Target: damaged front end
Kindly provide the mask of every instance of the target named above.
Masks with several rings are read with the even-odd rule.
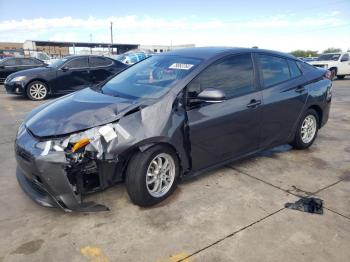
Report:
[[[100,211],[109,210],[105,206],[89,202],[83,203],[81,196],[88,193],[102,190],[122,180],[122,175],[125,161],[120,160],[118,155],[109,153],[111,148],[114,148],[118,141],[122,143],[130,138],[130,134],[117,124],[109,124],[97,127],[66,137],[41,141],[32,134],[23,124],[18,133],[15,146],[16,156],[18,164],[17,175],[18,180],[24,191],[28,194],[38,203],[44,206],[60,207],[67,211]]]
[[[65,135],[58,131],[59,135],[39,136],[42,127],[35,129],[36,123],[31,119],[27,120],[19,129],[15,144],[16,159],[18,164],[17,175],[18,180],[24,191],[38,204],[51,207],[59,207],[67,211],[78,211],[87,212],[108,210],[108,207],[92,202],[84,202],[82,198],[86,194],[103,190],[123,180],[128,161],[136,150],[142,151],[158,143],[166,143],[172,145],[177,153],[184,171],[189,168],[189,149],[185,147],[186,130],[186,114],[181,102],[177,105],[176,95],[169,94],[168,98],[160,100],[148,106],[135,105],[114,116],[114,120],[110,123],[101,123],[101,121],[95,121],[90,128]],[[46,118],[43,117],[35,120],[42,125]],[[71,121],[69,129],[78,121]],[[50,122],[50,132],[54,125]],[[86,114],[87,119],[91,114]],[[96,117],[97,113],[91,117]]]

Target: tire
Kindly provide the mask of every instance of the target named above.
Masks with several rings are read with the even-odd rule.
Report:
[[[337,79],[341,80],[345,78],[345,75],[339,75],[338,74]]]
[[[294,139],[290,144],[296,149],[305,149],[311,146],[316,138],[317,136],[318,131],[319,127],[319,119],[318,115],[316,111],[312,109],[308,109],[303,115],[300,120],[297,127]],[[314,122],[311,124],[312,120]],[[310,124],[310,126],[307,125]],[[306,130],[311,130],[309,131]]]
[[[164,200],[176,189],[180,170],[178,157],[174,151],[170,147],[163,145],[156,145],[143,152],[137,152],[130,160],[127,168],[126,177],[126,186],[129,197],[134,204],[141,206],[152,206]],[[161,172],[157,173],[157,168],[159,161],[165,160],[161,163],[164,165],[166,158],[168,161],[168,165],[172,171],[165,173]],[[156,191],[156,184],[160,185],[159,189],[163,188],[163,182],[165,190]],[[165,186],[168,181],[168,187]],[[163,169],[158,169],[158,171]]]
[[[46,84],[40,81],[34,81],[30,83],[29,83],[26,89],[26,96],[31,100],[37,101],[45,99],[48,95],[48,92],[49,90]]]

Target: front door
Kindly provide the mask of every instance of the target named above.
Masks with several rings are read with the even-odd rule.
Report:
[[[260,114],[261,92],[256,88],[255,81],[254,67],[252,61],[251,54],[244,54],[227,57],[220,60],[207,68],[203,71],[187,86],[188,116],[189,135],[191,147],[192,169],[198,170],[257,150],[259,145],[260,125]],[[225,92],[226,96],[225,101],[218,103],[196,103],[194,99],[201,91],[207,88],[213,88],[220,89]]]

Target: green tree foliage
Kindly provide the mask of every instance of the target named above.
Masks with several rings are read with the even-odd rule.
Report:
[[[342,52],[342,49],[340,48],[329,47],[331,48],[327,48],[327,49],[323,51],[323,54],[330,53],[337,53]]]
[[[319,56],[318,51],[306,50],[294,50],[296,51],[292,51],[291,54],[297,57],[317,57]]]

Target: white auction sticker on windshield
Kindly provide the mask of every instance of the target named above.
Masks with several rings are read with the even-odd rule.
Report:
[[[174,63],[168,68],[170,69],[174,69],[187,70],[191,69],[193,66],[193,64],[188,64],[178,63]]]

